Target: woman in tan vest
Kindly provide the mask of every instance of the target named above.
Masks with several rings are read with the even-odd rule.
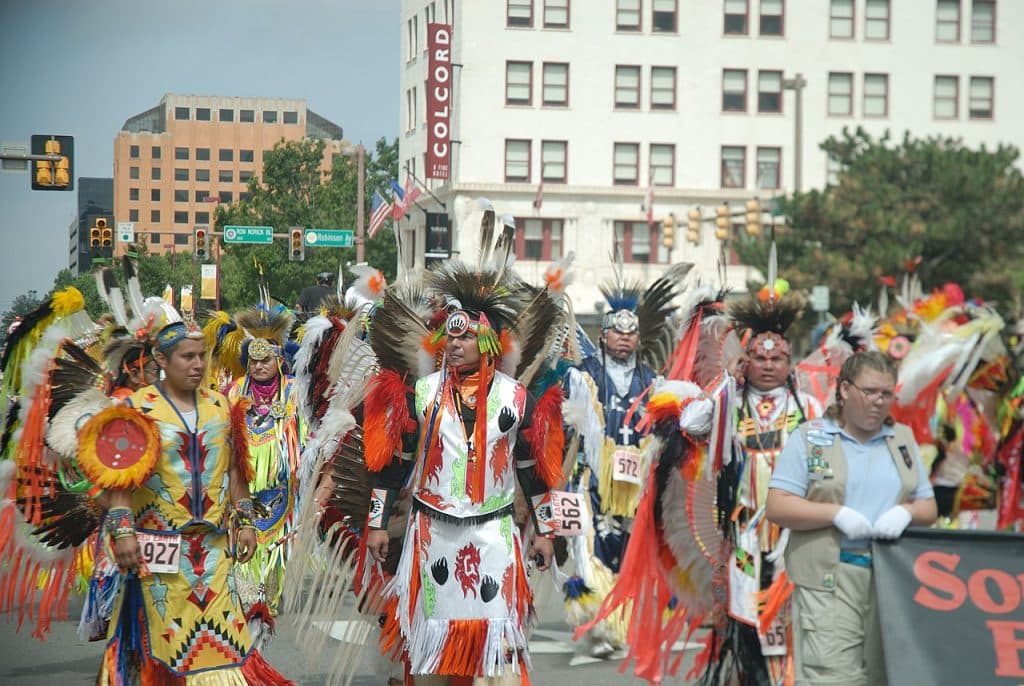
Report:
[[[796,586],[792,598],[795,675],[797,684],[885,685],[886,681],[877,607],[872,585],[871,538],[898,538],[908,525],[929,526],[938,516],[933,492],[909,427],[894,422],[889,414],[897,378],[895,366],[884,354],[874,351],[855,354],[844,362],[837,383],[835,405],[829,407],[824,418],[805,423],[787,443],[775,466],[767,501],[767,519],[792,530],[785,558],[787,573]]]

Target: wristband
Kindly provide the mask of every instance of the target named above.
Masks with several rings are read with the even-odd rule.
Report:
[[[371,490],[369,511],[367,518],[367,527],[371,529],[386,529],[388,524],[396,493],[393,489],[375,488]]]
[[[123,537],[135,533],[135,522],[133,513],[131,509],[127,507],[113,507],[108,510],[104,517],[104,529],[107,534],[115,538]]]
[[[255,510],[253,501],[249,498],[245,498],[239,500],[233,504],[232,523],[236,529],[247,528],[255,528]]]

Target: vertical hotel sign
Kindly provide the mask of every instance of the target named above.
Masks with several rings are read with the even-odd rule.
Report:
[[[445,179],[450,178],[450,127],[452,95],[451,25],[432,23],[427,26],[428,67],[427,86],[427,127],[426,178]]]

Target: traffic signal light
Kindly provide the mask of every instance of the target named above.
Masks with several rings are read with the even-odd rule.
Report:
[[[746,224],[745,228],[748,235],[757,236],[761,234],[761,209],[758,199],[754,198],[746,202]]]
[[[289,236],[289,261],[304,261],[305,253],[305,245],[304,230],[301,228],[291,228]]]
[[[193,255],[194,260],[202,262],[208,258],[209,254],[209,240],[207,226],[194,226]]]
[[[688,212],[688,240],[695,245],[699,244],[701,239],[701,229],[702,219],[700,207],[693,207]]]
[[[675,214],[670,214],[662,220],[662,242],[664,247],[668,250],[672,250],[674,246]]]
[[[104,249],[113,249],[113,230],[106,218],[96,218],[96,228],[98,228],[100,232],[100,247]]]
[[[73,190],[73,158],[74,140],[72,136],[49,135],[31,135],[30,151],[32,155],[56,155],[60,156],[57,161],[41,160],[34,160],[31,178],[31,188],[35,190],[57,190],[68,191]]]
[[[721,204],[716,209],[716,238],[721,241],[727,240],[729,236],[731,222],[729,204]]]
[[[101,230],[99,226],[95,225],[90,228],[89,246],[91,251],[98,251],[101,245]]]

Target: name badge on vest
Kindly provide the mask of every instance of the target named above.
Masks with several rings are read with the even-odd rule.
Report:
[[[807,458],[807,463],[808,479],[812,481],[818,481],[826,479],[830,479],[834,477],[833,472],[829,464],[823,457],[824,453],[823,448],[818,445],[813,445],[811,449],[810,454]]]
[[[904,463],[908,469],[912,469],[913,464],[909,449],[907,445],[901,445],[897,447],[899,451]]]

